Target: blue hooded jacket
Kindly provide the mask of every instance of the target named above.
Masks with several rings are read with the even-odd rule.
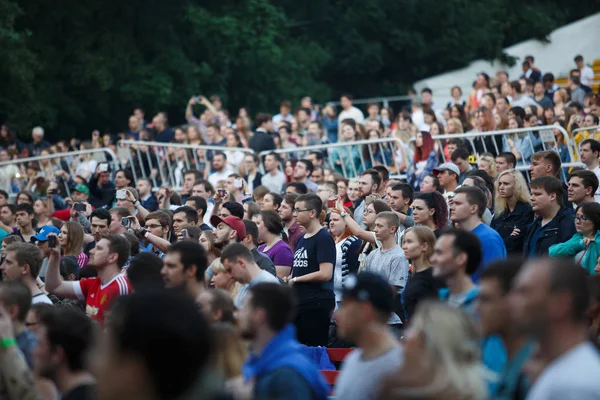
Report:
[[[261,354],[257,355],[251,355],[243,368],[243,375],[246,380],[253,378],[256,380],[255,387],[260,387],[260,380],[270,373],[280,368],[292,369],[303,377],[313,390],[315,395],[314,399],[327,399],[330,389],[320,372],[306,355],[297,339],[294,325],[289,324],[280,332],[266,345]],[[256,397],[261,397],[258,393]]]

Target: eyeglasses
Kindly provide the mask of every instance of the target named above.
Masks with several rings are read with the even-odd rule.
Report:
[[[311,211],[311,209],[297,210],[299,209],[293,209],[292,212],[297,214],[298,213],[307,211]]]
[[[576,216],[575,218],[577,222],[583,222],[590,221],[590,219],[584,216]]]
[[[364,214],[375,214],[376,212],[372,210],[368,209],[365,209]]]
[[[145,229],[151,229],[162,228],[162,225],[157,224],[153,224],[151,225],[147,225],[146,224]]]

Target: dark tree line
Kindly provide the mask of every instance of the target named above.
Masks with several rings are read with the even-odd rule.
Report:
[[[288,0],[255,0],[83,1],[58,4],[42,0],[0,0],[0,47],[2,54],[0,65],[0,117],[26,135],[34,125],[43,125],[53,138],[78,136],[87,137],[92,129],[117,132],[126,128],[127,117],[134,106],[141,106],[151,113],[165,109],[174,123],[182,122],[184,107],[190,96],[196,94],[219,94],[233,113],[241,106],[248,106],[252,114],[262,110],[276,110],[281,98],[295,99],[308,94],[320,102],[335,98],[347,90],[359,97],[402,94],[412,82],[427,76],[463,66],[473,59],[500,57],[505,46],[533,37],[542,38],[561,25],[600,10],[600,3],[594,0],[581,0],[577,4],[563,0],[481,0],[476,2],[465,0],[326,0],[303,2]]]

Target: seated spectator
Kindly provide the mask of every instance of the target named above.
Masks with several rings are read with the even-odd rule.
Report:
[[[362,170],[361,157],[360,152],[357,146],[347,145],[349,146],[337,147],[330,150],[330,160],[336,171],[349,178],[353,178],[359,175]],[[346,119],[341,121],[341,131],[340,142],[353,142],[360,139],[357,132],[357,123],[352,119]]]
[[[577,233],[571,238],[565,242],[551,245],[547,253],[552,257],[558,257],[562,256],[573,257],[574,261],[579,264],[591,274],[596,274],[595,269],[600,252],[600,204],[593,202],[588,203],[583,203],[577,207],[575,219],[575,229]]]

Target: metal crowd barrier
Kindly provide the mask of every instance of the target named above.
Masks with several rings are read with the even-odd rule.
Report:
[[[303,147],[280,149],[265,151],[258,154],[261,159],[265,156],[271,153],[276,153],[286,161],[292,158],[299,159],[306,159],[310,153],[315,151],[323,153],[326,159],[325,164],[334,171],[340,173],[346,178],[352,178],[356,177],[363,171],[377,165],[383,165],[389,169],[393,175],[398,172],[395,163],[397,151],[402,151],[403,144],[398,138],[385,138],[364,140],[348,142],[339,142],[331,144],[316,145]],[[261,163],[262,172],[264,173],[264,167]]]
[[[576,162],[579,158],[579,150],[565,129],[560,126],[554,125],[532,127],[483,132],[475,132],[452,134],[436,135],[433,138],[436,143],[441,158],[445,159],[443,152],[446,141],[452,139],[461,139],[469,143],[474,154],[482,155],[485,153],[490,153],[496,155],[504,151],[503,145],[505,139],[517,139],[516,135],[522,134],[526,134],[529,139],[528,153],[523,154],[523,149],[517,149],[522,159],[517,164],[516,169],[525,171],[529,169],[530,164],[530,157],[534,152],[542,151],[553,150],[560,154],[558,150],[558,144],[554,135],[554,130],[559,130],[563,136],[565,145],[569,156],[569,160],[562,163],[563,168],[562,175],[566,180],[565,168],[583,166],[583,164]],[[485,138],[491,138],[491,148],[486,142]],[[499,147],[495,139],[500,139],[503,147]],[[483,147],[483,152],[477,152],[477,148]],[[414,142],[414,138],[411,138],[410,142]],[[521,139],[525,139],[524,135]]]
[[[0,182],[0,188],[7,191],[10,195],[14,192],[13,185],[15,182],[21,191],[27,183],[27,168],[35,164],[40,170],[33,179],[39,177],[43,177],[47,180],[54,180],[54,176],[47,176],[55,174],[53,172],[64,170],[74,179],[77,174],[77,167],[93,160],[98,163],[107,162],[113,171],[121,167],[116,155],[111,148],[101,148],[59,153],[33,157],[21,158],[4,162],[0,162],[0,170],[4,170],[9,171],[10,166],[14,166],[11,172],[14,171],[14,175],[12,179],[8,180],[4,179]],[[68,184],[63,186],[67,192],[67,196],[70,196]],[[93,174],[95,171],[89,171]]]
[[[183,185],[183,173],[190,169],[196,169],[208,176],[211,170],[211,160],[215,152],[222,152],[229,156],[232,152],[240,152],[244,154],[254,154],[253,150],[245,148],[235,148],[218,146],[181,144],[126,140],[120,140],[119,145],[119,150],[126,150],[120,161],[124,168],[130,168],[136,180],[140,178],[149,179],[155,191],[162,186],[169,186],[174,190],[180,190]]]

